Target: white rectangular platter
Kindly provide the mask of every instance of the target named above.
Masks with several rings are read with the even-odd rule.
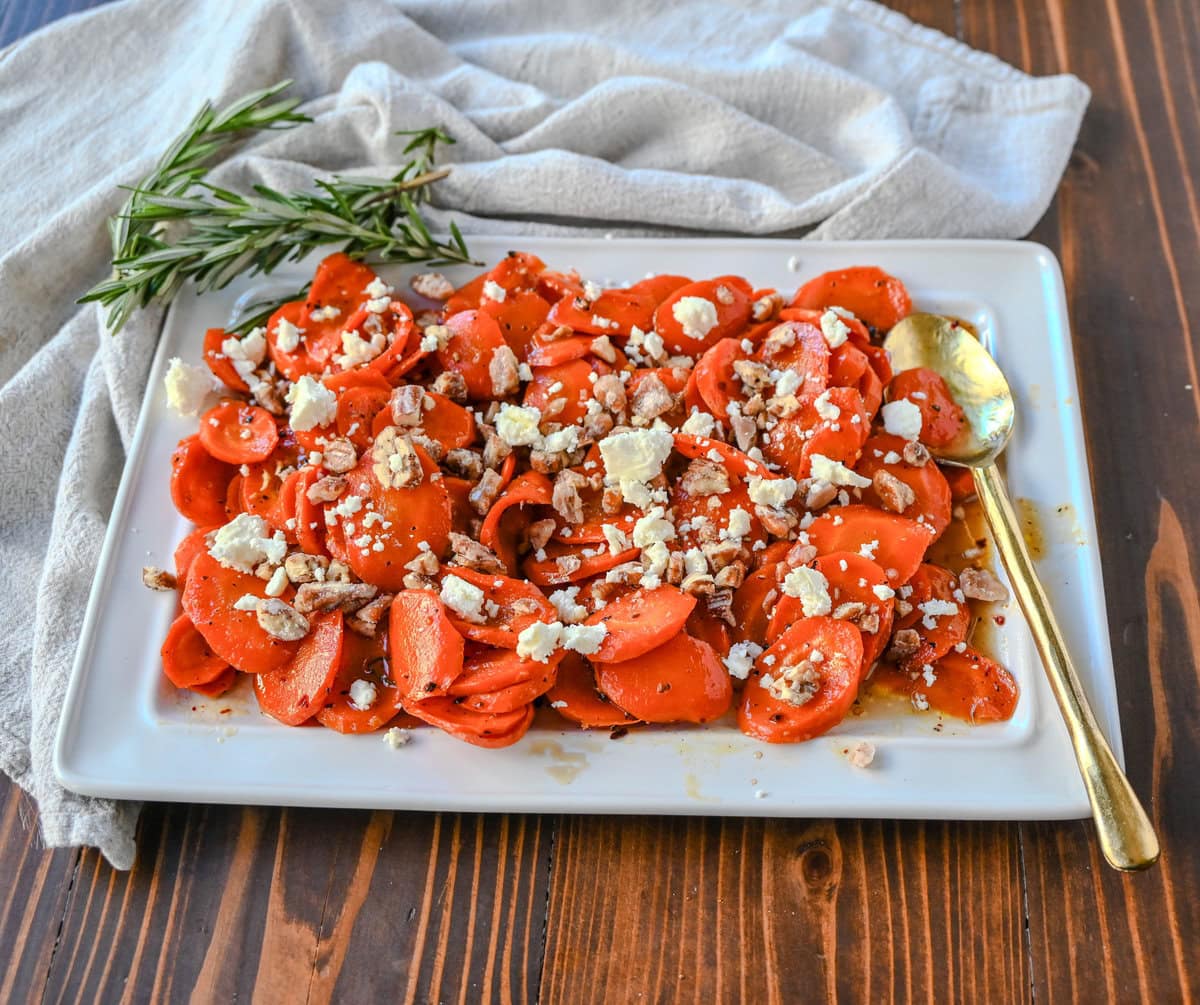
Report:
[[[172,508],[168,490],[169,458],[175,443],[196,427],[168,410],[161,380],[170,356],[198,362],[205,328],[226,323],[238,299],[255,290],[290,291],[311,275],[313,261],[203,297],[182,296],[168,317],[94,584],[56,746],[55,767],[65,786],[86,794],[137,799],[399,809],[987,819],[1055,819],[1087,815],[1087,803],[1067,738],[1024,622],[1014,607],[990,638],[1022,688],[1016,716],[1006,723],[975,727],[950,719],[878,709],[848,720],[827,736],[799,746],[766,745],[741,735],[729,721],[700,728],[634,729],[619,740],[570,728],[544,714],[519,744],[499,751],[475,748],[432,729],[416,730],[411,744],[393,751],[377,735],[345,736],[326,729],[285,727],[260,714],[249,693],[211,700],[171,688],[162,677],[158,648],[175,611],[176,597],[143,589],[139,572],[145,563],[169,567],[174,546],[191,527]],[[1039,513],[1046,552],[1038,565],[1102,727],[1120,756],[1119,721],[1089,478],[1061,271],[1051,252],[1024,242],[919,241],[839,243],[728,239],[600,240],[490,237],[471,240],[472,254],[492,264],[513,246],[539,255],[550,265],[610,285],[666,271],[701,278],[734,272],[790,295],[802,281],[832,268],[874,263],[903,279],[918,309],[954,314],[974,323],[1006,372],[1018,400],[1018,429],[1006,456],[1010,489]],[[867,769],[852,767],[841,751],[861,738],[873,742],[878,755]],[[382,269],[385,278],[403,284],[405,269]],[[447,270],[459,282],[473,270]]]

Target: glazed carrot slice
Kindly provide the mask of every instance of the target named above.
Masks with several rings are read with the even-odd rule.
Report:
[[[547,663],[519,657],[513,649],[470,643],[468,647],[462,674],[457,678],[448,690],[448,694],[453,697],[464,697],[500,691],[517,685],[539,680],[547,670],[556,665],[566,651],[560,649],[552,653]]]
[[[943,378],[933,370],[922,368],[914,368],[897,374],[888,386],[887,396],[889,401],[906,399],[919,408],[922,414],[921,441],[931,447],[941,447],[952,443],[962,430],[965,423],[965,417],[961,408],[954,400]]]
[[[279,441],[276,448],[266,460],[248,465],[247,472],[242,480],[241,490],[243,511],[263,517],[276,529],[284,529],[284,517],[280,516],[281,498],[286,477],[290,477],[299,462],[301,452],[289,427],[283,424],[279,429]],[[294,507],[294,497],[291,504]]]
[[[218,405],[206,412],[200,419],[199,437],[206,450],[219,460],[232,464],[252,463],[265,460],[274,450],[278,442],[278,431],[274,417],[264,409],[235,401],[229,401]]]
[[[734,620],[733,633],[736,642],[750,641],[765,646],[769,621],[776,604],[782,595],[780,580],[786,569],[776,564],[763,566],[748,575],[734,594],[732,610]]]
[[[390,609],[388,629],[392,674],[399,689],[400,699],[408,711],[430,697],[445,694],[462,672],[465,648],[464,640],[447,616],[447,611],[436,594],[427,590],[404,590],[396,594]]]
[[[468,310],[448,317],[444,323],[454,333],[445,345],[437,350],[436,356],[441,367],[445,370],[459,373],[465,381],[468,395],[475,400],[487,401],[493,398],[492,382],[489,367],[494,351],[507,347],[498,324],[490,314],[474,310]]]
[[[800,288],[792,302],[792,306],[818,309],[839,306],[847,309],[868,325],[880,331],[886,331],[912,312],[911,300],[902,282],[878,268],[861,266],[827,272],[811,280]]]
[[[711,645],[681,632],[651,651],[625,661],[599,663],[596,668],[597,681],[601,689],[619,706],[637,718],[650,722],[707,722],[719,717],[729,708],[732,700],[732,689],[730,675]]]
[[[506,294],[504,301],[487,299],[478,305],[481,311],[491,315],[496,321],[504,340],[520,360],[525,360],[534,335],[545,322],[551,305],[536,292],[529,290],[516,290]]]
[[[368,638],[352,630],[344,631],[340,666],[330,694],[316,715],[316,719],[322,725],[342,733],[355,734],[374,732],[391,722],[401,708],[399,689],[390,675],[390,655],[386,620],[381,622],[375,636]],[[351,688],[355,681],[365,681],[375,689],[374,701],[367,707],[358,707],[351,700]]]
[[[635,326],[646,332],[652,328],[657,302],[652,294],[630,289],[606,289],[592,302],[571,294],[562,297],[550,310],[547,320],[550,324],[567,327],[576,332],[599,336],[606,335],[628,336]]]
[[[861,459],[855,470],[864,477],[874,479],[880,470],[903,483],[913,492],[913,502],[897,510],[899,503],[889,494],[889,504],[884,504],[875,485],[863,489],[862,499],[865,504],[888,510],[925,524],[931,528],[935,537],[940,536],[951,520],[953,502],[950,487],[938,466],[931,462],[916,466],[905,463],[901,458],[906,443],[902,438],[884,433],[870,437],[863,446]]]
[[[186,614],[181,614],[171,625],[160,651],[164,672],[173,685],[179,688],[189,688],[210,683],[223,674],[229,665],[212,650]]]
[[[886,575],[879,565],[855,552],[835,552],[815,559],[810,566],[825,577],[831,602],[830,613],[836,616],[844,605],[861,605],[862,611],[849,620],[862,632],[864,652],[862,673],[864,677],[881,654],[890,637],[893,620],[894,604]],[[773,643],[793,624],[805,618],[801,600],[782,592],[771,614],[766,637],[768,644]]]
[[[534,368],[533,378],[526,386],[522,404],[527,407],[538,407],[544,418],[565,425],[579,423],[586,414],[588,401],[593,397],[592,380],[593,374],[601,375],[610,372],[611,368],[601,361],[594,359],[575,359],[555,366]]]
[[[863,651],[861,634],[852,624],[824,617],[812,617],[796,622],[756,660],[747,682],[738,711],[738,727],[747,735],[772,743],[800,742],[821,735],[836,726],[848,713],[857,695]]]
[[[355,313],[367,297],[365,290],[377,277],[373,270],[340,252],[328,256],[319,264],[305,302],[305,310],[300,316],[300,327],[305,329],[305,346],[315,369],[324,369],[332,365],[332,356],[342,352],[341,335],[350,316]]]
[[[587,659],[568,651],[558,665],[557,680],[545,695],[551,706],[565,718],[585,728],[605,728],[631,724],[638,721],[616,705],[598,689],[593,666]]]
[[[474,417],[470,410],[435,392],[426,392],[427,397],[432,400],[433,406],[422,410],[421,426],[427,436],[440,442],[446,450],[470,446],[476,440],[476,425]]]
[[[244,478],[240,473],[234,476],[229,483],[226,494],[224,509],[225,516],[222,522],[232,519],[244,510],[243,486]]]
[[[349,439],[359,451],[365,450],[373,440],[372,430],[377,417],[389,418],[391,387],[381,388],[360,386],[346,389],[338,397],[336,425],[338,435]]]
[[[527,507],[548,506],[552,503],[553,485],[545,475],[533,470],[516,477],[491,506],[479,531],[479,541],[494,552],[512,573],[517,572],[519,561],[519,547],[525,535],[528,519],[519,518],[514,511]]]
[[[223,328],[210,328],[206,330],[203,345],[203,354],[205,362],[214,375],[230,389],[247,393],[249,389],[245,381],[238,373],[229,357],[223,353],[223,341],[230,336]]]
[[[626,661],[641,656],[666,642],[682,629],[696,605],[696,598],[672,586],[664,584],[650,590],[640,588],[606,605],[584,620],[586,625],[604,624],[609,631],[598,650],[589,657],[593,663]]]
[[[821,318],[825,312],[825,308],[814,308],[791,306],[782,309],[778,316],[780,321],[800,321],[819,328],[821,324]],[[861,349],[865,349],[870,343],[870,334],[866,325],[858,317],[839,315],[840,320],[846,325],[849,330],[848,342]]]
[[[714,529],[719,535],[728,531],[735,511],[740,510],[746,514],[747,532],[740,537],[739,560],[746,562],[750,560],[756,546],[760,547],[765,543],[767,535],[751,501],[745,484],[732,478],[729,491],[716,497],[720,504],[714,507],[709,505],[709,496],[690,496],[682,489],[682,481],[672,485],[671,498],[678,534],[677,547],[684,549],[699,547],[704,539],[703,533],[711,533]],[[707,522],[702,532],[700,520]]]
[[[561,585],[578,582],[606,572],[625,562],[632,561],[638,557],[640,549],[633,548],[620,552],[611,552],[605,544],[570,544],[553,540],[544,547],[545,559],[529,556],[522,565],[522,571],[530,581],[542,587]]]
[[[420,483],[410,487],[387,487],[380,482],[374,468],[377,448],[364,452],[357,466],[346,474],[347,488],[336,505],[345,506],[348,499],[357,498],[362,508],[339,521],[345,530],[345,546],[350,567],[360,579],[389,592],[401,589],[406,571],[404,567],[426,548],[440,555],[447,549],[452,518],[450,498],[439,469],[421,447],[414,445],[413,450],[420,462],[423,474]]]
[[[287,726],[297,726],[307,721],[318,713],[331,696],[341,663],[344,630],[344,620],[341,611],[335,611],[312,615],[310,632],[301,642],[292,660],[273,672],[258,675],[254,682],[255,694],[261,710]]]
[[[694,638],[710,645],[720,658],[727,656],[733,642],[733,633],[731,628],[726,622],[709,611],[698,606],[689,617],[684,630]]]
[[[411,714],[432,725],[436,726],[455,738],[477,746],[496,749],[512,745],[522,738],[533,721],[534,711],[532,704],[511,711],[500,713],[477,712],[461,706],[453,698],[433,697],[413,704],[410,709]]]
[[[227,663],[244,672],[256,674],[272,672],[287,662],[296,652],[299,643],[279,640],[271,636],[258,624],[255,612],[235,609],[234,604],[247,594],[264,598],[266,582],[256,576],[223,567],[205,550],[193,559],[182,598],[182,608],[213,651]],[[280,599],[288,600],[289,592]]]
[[[912,591],[905,598],[913,610],[897,621],[897,628],[910,628],[916,631],[921,640],[919,651],[902,661],[902,670],[917,671],[943,657],[956,645],[965,642],[970,624],[971,614],[969,605],[955,596],[958,589],[957,579],[951,571],[930,563],[923,563],[906,586]],[[938,613],[942,609],[951,613]]]
[[[534,622],[552,622],[557,616],[555,609],[536,587],[523,580],[451,565],[443,565],[440,571],[441,581],[451,575],[463,580],[483,592],[484,620],[479,624],[466,619],[452,609],[447,609],[447,616],[456,629],[466,638],[492,646],[510,649],[517,648],[519,633]]]
[[[188,689],[196,693],[211,698],[217,698],[229,691],[236,682],[238,675],[237,671],[231,667],[226,667],[218,676],[206,683],[193,685]]]
[[[175,549],[173,558],[177,583],[182,587],[185,582],[193,562],[197,555],[207,551],[208,546],[207,535],[219,529],[220,524],[216,524],[198,528],[186,536]]]
[[[829,384],[830,351],[822,331],[816,325],[804,322],[782,322],[772,327],[756,352],[756,359],[772,369],[791,370],[801,382],[793,393],[800,404],[806,404],[816,398]]]
[[[737,377],[733,367],[733,362],[750,358],[742,347],[740,339],[728,338],[719,341],[709,348],[698,361],[693,371],[696,389],[707,411],[720,421],[727,421],[729,404],[733,401],[743,404],[748,399],[741,382]]]
[[[697,357],[721,339],[734,336],[744,328],[750,319],[752,306],[751,289],[744,279],[734,276],[722,276],[714,279],[690,284],[677,288],[659,304],[654,313],[654,329],[662,338],[667,351]]]
[[[894,588],[908,580],[919,566],[925,551],[932,539],[932,530],[919,523],[863,505],[850,505],[827,511],[813,522],[807,532],[811,542],[821,554],[842,551],[853,551],[869,556],[885,571],[890,585]]]
[[[680,288],[691,284],[692,280],[684,276],[672,274],[661,274],[645,278],[631,285],[628,289],[632,292],[650,297],[656,305],[660,304]]]
[[[222,524],[226,522],[225,506],[230,484],[236,473],[236,468],[212,456],[195,435],[181,440],[172,454],[170,489],[172,500],[177,510],[187,519],[198,525]]]
[[[719,456],[719,462],[731,473],[743,478],[754,475],[766,478],[780,477],[771,472],[763,465],[751,458],[735,446],[719,440],[677,433],[674,436],[674,449],[683,456],[690,458],[706,458],[715,460]]]
[[[948,483],[953,503],[959,503],[972,498],[976,495],[975,483],[971,469],[963,467],[956,467],[948,465],[939,465],[940,471]]]
[[[830,387],[823,403],[810,402],[797,413],[780,419],[771,433],[770,440],[762,445],[764,457],[799,479],[811,476],[812,457],[817,454],[851,467],[857,462],[862,447],[869,433],[870,420],[858,390],[846,387]],[[827,418],[820,409],[833,407],[837,411]]]
[[[318,373],[322,367],[312,360],[307,349],[307,333],[303,320],[306,310],[305,300],[297,300],[281,305],[266,323],[266,336],[269,356],[279,372],[290,381],[297,381],[302,375]],[[298,341],[295,347],[286,349],[280,344],[279,333],[280,323],[285,321],[299,330]]]
[[[980,653],[967,649],[961,652],[951,651],[933,665],[928,678],[922,673],[910,673],[881,663],[872,679],[872,685],[889,692],[910,697],[920,693],[930,709],[967,721],[975,725],[1008,720],[1014,713],[1019,694],[1015,680],[1005,668]]]

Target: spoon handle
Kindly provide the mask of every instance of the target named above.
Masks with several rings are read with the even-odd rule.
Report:
[[[1073,744],[1075,755],[1086,786],[1101,848],[1108,863],[1118,870],[1131,871],[1147,868],[1159,858],[1159,844],[1152,825],[1099,728],[1070,659],[1063,638],[1033,564],[998,468],[994,464],[973,469],[976,488],[1000,555],[1028,623]]]

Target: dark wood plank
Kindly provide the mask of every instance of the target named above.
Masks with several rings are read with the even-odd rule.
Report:
[[[139,833],[139,860],[132,873],[115,874],[91,850],[84,853],[63,914],[62,933],[46,988],[46,1003],[85,1001],[228,1001],[252,996],[263,1001],[532,1001],[537,997],[552,828],[550,818],[406,814],[216,807],[148,806]]]
[[[1200,847],[1195,836],[1200,823],[1194,780],[1200,770],[1200,730],[1196,713],[1200,619],[1194,551],[1200,534],[1196,455],[1200,401],[1196,369],[1200,308],[1193,295],[1200,282],[1199,213],[1191,163],[1200,144],[1200,107],[1195,80],[1200,56],[1200,20],[1195,3],[1179,0],[1137,4],[1023,0],[1018,4],[964,3],[966,40],[1036,73],[1074,71],[1093,87],[1093,102],[1055,207],[1034,235],[1061,252],[1080,362],[1079,374],[1093,473],[1129,777],[1150,805],[1163,845],[1162,863],[1150,874],[1124,878],[1103,866],[1088,824],[1023,826],[1036,995],[1048,1001],[1189,1000],[1200,997]]]

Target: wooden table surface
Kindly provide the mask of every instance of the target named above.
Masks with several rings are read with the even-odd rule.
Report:
[[[151,805],[143,812],[135,871],[117,874],[93,851],[40,849],[32,801],[0,778],[0,954],[0,1001],[318,1001],[773,1002],[881,1000],[1175,1002],[1200,998],[1200,610],[1194,554],[1200,535],[1200,399],[1195,332],[1200,328],[1200,216],[1193,167],[1200,149],[1200,5],[1191,0],[908,0],[895,5],[914,18],[1036,74],[1076,72],[1095,93],[1060,193],[1032,236],[1058,252],[1066,277],[1093,474],[1128,771],[1162,836],[1163,861],[1150,873],[1126,877],[1105,868],[1088,823],[979,823],[498,816]],[[0,0],[0,45],[96,0]]]

